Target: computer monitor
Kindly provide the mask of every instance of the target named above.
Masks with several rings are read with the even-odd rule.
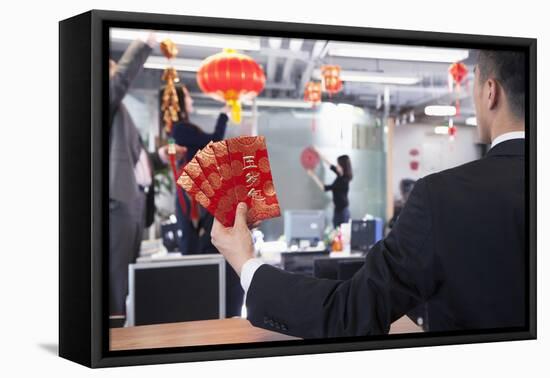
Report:
[[[288,210],[284,212],[284,232],[287,245],[296,245],[300,243],[300,241],[309,241],[311,245],[315,245],[323,239],[323,234],[325,226],[325,213],[321,210]]]

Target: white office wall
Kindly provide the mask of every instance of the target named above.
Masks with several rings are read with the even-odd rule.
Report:
[[[457,126],[457,136],[451,141],[448,135],[438,135],[434,133],[434,126],[425,124],[404,124],[395,127],[393,149],[393,190],[394,198],[400,198],[399,184],[402,179],[407,178],[416,180],[426,175],[463,164],[481,157],[481,147],[475,144],[478,142],[477,128],[469,126]],[[409,164],[413,161],[418,161],[418,170],[413,170]],[[418,155],[413,157],[410,153],[414,149],[418,150]]]

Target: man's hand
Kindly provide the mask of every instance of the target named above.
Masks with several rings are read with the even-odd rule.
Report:
[[[224,257],[240,277],[242,267],[246,261],[254,257],[254,248],[250,231],[246,221],[247,207],[245,203],[239,203],[237,208],[236,215],[233,227],[226,228],[215,218],[211,233],[211,239],[212,243]]]

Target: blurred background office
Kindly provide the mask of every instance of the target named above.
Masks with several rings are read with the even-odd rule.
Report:
[[[224,138],[246,135],[262,135],[266,137],[273,177],[283,216],[263,222],[254,235],[258,254],[272,263],[297,272],[334,278],[346,278],[361,266],[360,260],[370,247],[387,232],[389,223],[397,220],[399,211],[416,180],[428,174],[481,158],[488,148],[478,141],[471,91],[476,52],[472,50],[268,37],[238,36],[175,32],[158,34],[159,40],[168,37],[177,44],[180,54],[171,62],[193,100],[193,111],[188,118],[208,133],[214,133],[222,104],[201,91],[197,83],[196,74],[203,60],[227,47],[231,47],[253,58],[262,68],[266,77],[265,88],[254,100],[243,103],[242,122],[237,124],[229,120]],[[152,151],[164,142],[159,113],[159,88],[162,84],[161,76],[168,63],[157,47],[144,64],[144,69],[136,79],[124,101],[148,147]],[[334,208],[330,192],[321,192],[305,172],[301,155],[311,145],[334,163],[339,155],[349,155],[353,169],[353,180],[349,182],[350,221],[337,229],[331,226]],[[155,256],[191,254],[195,251],[182,251],[178,238],[182,237],[175,218],[175,183],[167,168],[155,177],[156,205],[157,211],[155,223],[143,234],[142,261],[152,262]],[[322,101],[314,104],[305,97],[306,84],[323,79],[322,66],[337,66],[342,84],[340,91],[329,94],[323,93]],[[143,30],[111,29],[111,55],[116,59]],[[334,174],[326,164],[314,164],[312,170],[326,183],[333,182]],[[340,266],[328,266],[330,258],[342,258]]]

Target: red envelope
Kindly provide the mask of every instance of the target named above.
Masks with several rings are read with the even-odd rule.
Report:
[[[273,182],[265,140],[264,136],[245,136],[230,139],[226,141],[228,150],[236,197],[239,202],[246,202],[249,208],[246,220],[250,223],[266,219],[280,216],[280,209]]]
[[[209,144],[210,147],[214,154],[216,160],[218,171],[220,174],[222,181],[222,185],[220,191],[224,194],[219,203],[220,208],[227,211],[228,220],[233,224],[237,205],[238,204],[234,190],[234,182],[231,170],[231,164],[227,147],[226,141],[220,141]]]
[[[207,210],[225,226],[228,227],[233,225],[234,213],[228,204],[228,200],[220,197],[223,197],[220,192],[216,193],[210,184],[202,170],[196,156],[202,152],[199,151],[184,168],[184,170],[203,194],[209,199],[209,207],[204,206]]]
[[[180,186],[193,198],[202,206],[212,213],[215,211],[215,208],[210,200],[200,189],[194,182],[187,172],[183,171],[178,179],[177,184]]]
[[[260,136],[240,137],[208,144],[204,149],[199,151],[195,156],[184,168],[184,172],[178,180],[178,184],[183,188],[225,226],[229,227],[233,225],[238,201],[246,202],[249,208],[246,219],[250,223],[270,218],[280,216],[280,209],[275,191],[264,137]]]
[[[233,225],[235,211],[237,203],[234,193],[233,186],[233,181],[231,177],[228,179],[224,179],[220,173],[218,167],[215,154],[211,146],[212,142],[196,154],[195,157],[199,164],[204,175],[207,179],[214,192],[213,196],[210,196],[216,207],[215,217],[221,219],[227,219],[230,225]]]
[[[222,178],[219,173],[215,156],[214,151],[210,147],[211,141],[206,147],[198,151],[195,157],[201,168],[204,175],[210,184],[215,193],[221,189],[222,182]]]
[[[206,178],[195,156],[184,166],[184,170],[191,178],[203,193],[211,199],[214,195],[214,191],[210,184]]]

